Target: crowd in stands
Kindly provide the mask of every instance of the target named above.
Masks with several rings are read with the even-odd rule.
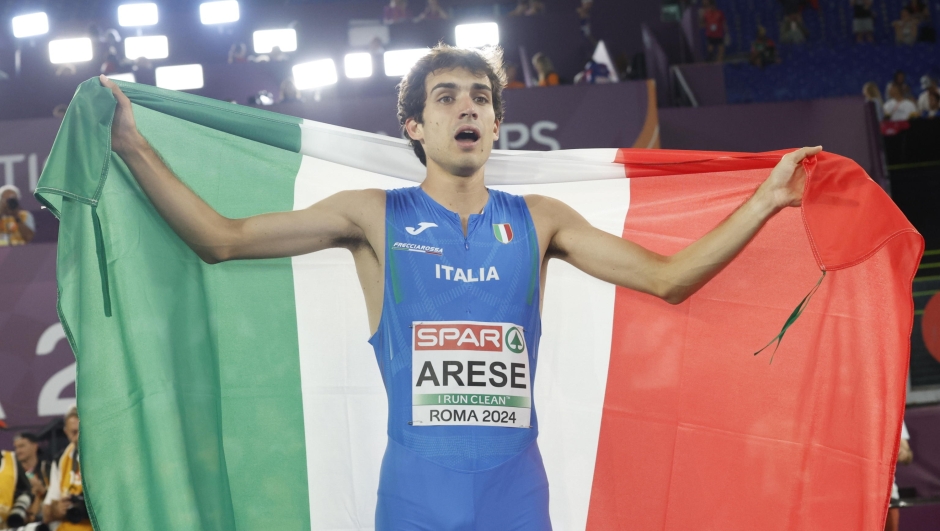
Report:
[[[32,432],[19,432],[13,439],[14,451],[0,451],[0,529],[16,530],[21,528],[42,531],[53,529],[72,531],[93,531],[84,499],[80,458],[78,453],[79,419],[76,407],[72,407],[63,418],[61,430],[70,442],[59,455],[48,458],[42,448],[40,438]],[[0,430],[7,426],[0,420]]]
[[[745,27],[738,33],[754,35],[748,55],[751,63],[760,67],[777,62],[776,47],[769,35],[768,25],[776,24],[776,36],[782,45],[799,45],[810,42],[847,43],[878,43],[876,20],[879,16],[873,0],[845,0],[851,17],[851,28],[839,35],[836,24],[823,25],[826,17],[836,13],[843,15],[845,11],[832,11],[834,7],[815,0],[782,0],[758,2],[764,8],[753,11],[737,5],[741,0],[702,0],[698,6],[698,18],[707,52],[707,60],[721,62],[726,59],[726,49],[732,44],[726,6],[734,11],[737,24]],[[881,42],[890,42],[899,46],[912,46],[919,42],[933,43],[936,39],[929,6],[925,0],[904,0],[894,19],[881,25],[891,31],[880,38]],[[887,13],[890,8],[888,3],[882,3],[882,13]],[[767,60],[768,48],[774,48],[772,60]],[[746,51],[739,47],[742,56]]]
[[[883,98],[876,82],[868,82],[863,87],[862,92],[867,101],[874,102],[879,121],[898,122],[916,119],[936,119],[940,110],[940,92],[936,80],[927,75],[923,75],[920,80],[920,92],[916,99],[903,71],[897,71],[892,79],[886,86],[884,93],[887,99]]]

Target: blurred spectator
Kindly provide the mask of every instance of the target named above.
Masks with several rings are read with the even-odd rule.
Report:
[[[77,71],[74,64],[66,63],[68,64],[62,64],[58,66],[55,72],[55,76],[66,76],[75,75]]]
[[[935,88],[927,93],[928,99],[927,108],[922,113],[922,118],[932,119],[937,118],[940,111],[940,90]]]
[[[893,121],[905,121],[919,114],[916,105],[911,100],[904,97],[897,85],[890,84],[887,93],[888,99],[884,105],[884,113],[888,120]]]
[[[20,201],[21,197],[20,190],[13,185],[0,186],[0,246],[7,246],[24,245],[32,240],[36,227],[34,218],[30,212],[21,208]]]
[[[385,6],[383,12],[383,22],[386,24],[394,24],[410,20],[412,18],[407,7],[407,0],[390,0],[389,5]]]
[[[585,66],[584,70],[578,73],[574,79],[574,84],[607,84],[612,82],[609,68],[606,64],[597,62],[592,59]]]
[[[917,41],[918,27],[918,22],[911,14],[908,8],[901,9],[901,18],[892,22],[895,33],[895,43],[901,45],[912,45]]]
[[[228,64],[241,63],[247,63],[248,61],[247,45],[243,42],[241,42],[232,44],[228,53]]]
[[[28,512],[32,504],[32,489],[27,476],[21,465],[17,460],[14,452],[0,451],[0,529],[19,527],[25,525],[33,516]],[[5,423],[0,422],[0,427],[6,428]]]
[[[415,18],[415,22],[419,22],[425,20],[442,20],[450,18],[447,13],[440,5],[438,0],[427,0],[427,6],[423,12]]]
[[[505,66],[505,70],[507,82],[506,89],[513,89],[526,88],[526,84],[518,79],[519,75],[518,66],[512,63],[509,63]]]
[[[881,92],[876,83],[872,82],[866,82],[862,89],[862,92],[866,102],[874,102],[878,121],[880,122],[884,120],[884,101]]]
[[[873,0],[850,0],[850,3],[853,8],[853,32],[856,38],[856,42],[860,43],[864,41],[870,42],[874,42],[874,18],[872,6]]]
[[[48,483],[49,466],[47,461],[41,459],[38,437],[34,434],[29,432],[24,432],[17,434],[13,441],[15,454],[18,461],[23,467],[23,468],[28,477],[38,476],[43,483]]]
[[[763,67],[778,62],[778,58],[774,41],[768,36],[766,30],[762,25],[758,25],[757,30],[757,36],[751,45],[750,54],[750,62],[756,66]]]
[[[886,85],[885,92],[886,96],[889,91],[892,84],[896,85],[901,91],[902,97],[913,100],[913,93],[910,86],[906,81],[906,75],[902,70],[897,70],[894,75],[891,82]]]
[[[783,11],[783,17],[781,21],[781,27],[780,38],[781,42],[798,43],[805,42],[808,35],[808,31],[803,20],[802,14],[802,10],[804,6],[804,0],[779,0]],[[787,37],[785,40],[785,31]]]
[[[545,4],[540,0],[519,0],[515,9],[507,14],[509,16],[531,16],[545,13]]]
[[[284,52],[282,50],[279,46],[274,46],[271,51],[269,55],[271,61],[276,62],[280,62],[288,60],[288,55]]]
[[[928,4],[925,0],[909,0],[907,7],[913,18],[917,20],[918,24],[918,40],[925,42],[935,42],[936,36],[935,30],[932,24]]]
[[[73,406],[65,416],[63,430],[70,443],[64,451],[57,464],[53,465],[50,477],[50,483],[43,507],[43,522],[48,523],[59,522],[61,527],[67,522],[69,531],[93,531],[85,505],[81,473],[80,456],[78,451],[79,429],[79,420],[77,409]]]
[[[122,62],[118,55],[117,50],[115,46],[109,46],[104,60],[100,67],[100,73],[107,75],[117,72],[122,65]]]
[[[885,531],[897,531],[899,524],[899,511],[897,504],[900,500],[898,487],[895,481],[893,483],[891,497],[891,507],[886,518]],[[898,449],[897,465],[909,465],[913,460],[913,455],[909,443],[910,436],[905,424],[902,420],[902,428],[900,441]]]
[[[700,25],[704,28],[707,45],[707,54],[709,58],[716,62],[723,62],[725,50],[725,40],[727,33],[727,23],[723,12],[715,6],[713,0],[703,0],[702,7],[700,14]]]
[[[923,112],[927,109],[929,94],[933,91],[937,90],[937,82],[928,75],[923,75],[920,80],[920,84],[921,92],[918,97],[917,104],[919,111]]]
[[[538,74],[538,86],[554,86],[560,84],[560,78],[556,72],[552,62],[548,56],[540,52],[534,55],[532,59],[532,63]]]
[[[301,98],[300,92],[297,88],[295,83],[292,77],[287,77],[282,82],[280,86],[280,95],[278,103],[285,103],[302,101]]]
[[[593,0],[581,0],[581,4],[576,10],[579,17],[579,24],[583,35],[587,38],[594,42],[591,29],[590,16],[591,10],[593,6]]]
[[[793,44],[800,44],[806,41],[806,34],[797,21],[791,17],[784,17],[781,23],[780,32],[780,39],[782,43]]]

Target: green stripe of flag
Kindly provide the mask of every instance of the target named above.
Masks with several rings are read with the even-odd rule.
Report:
[[[310,519],[296,315],[291,260],[243,261],[209,266],[200,261],[157,214],[120,158],[109,151],[109,127],[113,104],[110,93],[94,80],[82,84],[65,119],[37,191],[46,204],[54,204],[61,220],[58,249],[59,314],[77,358],[83,481],[97,531],[156,530],[310,529]],[[186,184],[226,217],[241,217],[264,212],[291,210],[301,156],[287,147],[300,145],[300,128],[285,121],[273,125],[250,111],[235,114],[218,102],[146,87],[127,87],[140,131]],[[104,317],[99,258],[104,257],[113,317]],[[104,254],[96,253],[90,205],[97,202]],[[239,128],[258,125],[254,139]]]

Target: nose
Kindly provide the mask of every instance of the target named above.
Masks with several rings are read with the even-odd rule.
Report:
[[[465,118],[478,119],[478,110],[476,105],[472,98],[468,94],[460,98],[461,110],[460,117],[461,119]]]

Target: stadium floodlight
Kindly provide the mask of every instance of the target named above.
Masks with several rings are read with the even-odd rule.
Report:
[[[190,64],[188,65],[167,66],[155,68],[156,87],[174,90],[189,90],[202,88],[204,84],[202,64]]]
[[[488,23],[463,24],[455,26],[455,40],[458,47],[463,48],[474,48],[486,46],[494,46],[499,44],[499,31],[498,24],[493,21]]]
[[[13,17],[12,24],[14,37],[21,38],[40,35],[48,33],[49,29],[48,17],[45,12],[39,12],[37,13],[27,14]]]
[[[279,47],[282,52],[289,52],[297,50],[297,38],[295,29],[275,29],[273,30],[261,30],[253,32],[253,44],[255,53],[270,53],[274,47]]]
[[[60,39],[49,41],[49,55],[51,63],[56,64],[76,63],[90,61],[93,57],[93,50],[90,38],[73,38],[69,39]]]
[[[134,27],[155,25],[158,21],[158,9],[156,3],[135,3],[133,4],[126,4],[118,6],[118,21],[121,26],[130,26]]]
[[[135,74],[131,72],[131,73],[110,74],[106,76],[109,78],[109,79],[134,83],[136,82],[136,78]]]
[[[367,52],[358,52],[345,55],[344,62],[346,78],[366,78],[371,77],[373,72],[372,55]]]
[[[298,90],[304,90],[317,88],[330,85],[337,83],[338,77],[334,61],[328,58],[294,65],[292,71],[295,85]]]
[[[420,48],[418,49],[411,49],[388,51],[384,52],[385,75],[389,76],[402,76],[408,73],[414,64],[431,50],[427,48]]]
[[[205,25],[228,23],[238,21],[240,17],[239,6],[238,2],[234,0],[217,1],[207,2],[200,4],[200,16],[201,22]]]
[[[162,35],[150,36],[128,37],[124,40],[125,53],[126,58],[133,60],[143,57],[149,59],[164,59],[168,57],[168,38]]]

